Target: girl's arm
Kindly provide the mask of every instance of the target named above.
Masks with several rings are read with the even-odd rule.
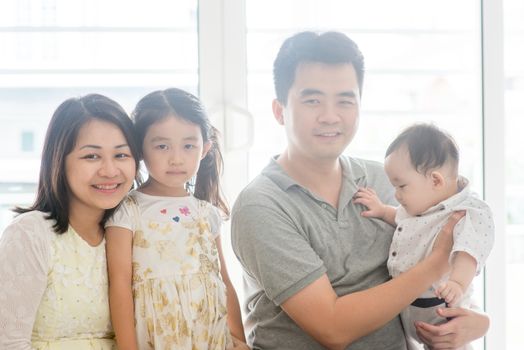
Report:
[[[30,232],[12,223],[1,236],[0,245],[0,349],[11,350],[31,350],[31,336],[35,320],[42,297],[46,289],[48,268],[50,254],[48,242],[43,238],[48,234],[41,229]]]
[[[134,306],[132,292],[132,232],[127,229],[119,227],[107,227],[105,236],[106,238],[106,249],[109,280],[109,298],[112,324],[115,332],[117,344],[119,349],[134,350],[138,349],[136,340],[136,336],[134,322]]]
[[[461,300],[463,295],[472,281],[476,273],[477,267],[477,261],[470,254],[460,251],[455,254],[452,263],[452,268],[449,279],[438,288],[436,295],[441,298],[445,299],[450,306],[457,306]]]
[[[228,323],[229,328],[232,335],[243,342],[245,342],[245,338],[244,331],[242,323],[241,314],[240,308],[236,292],[232,284],[227,271],[226,264],[224,259],[221,245],[220,236],[215,239],[219,256],[221,268],[220,272],[223,281],[226,286],[227,290],[227,301]]]

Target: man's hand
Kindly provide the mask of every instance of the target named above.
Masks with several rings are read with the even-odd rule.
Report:
[[[485,314],[462,308],[441,308],[436,311],[442,317],[452,319],[448,322],[438,325],[433,325],[423,322],[415,322],[416,331],[418,338],[432,349],[456,349],[484,335],[487,331],[489,327],[489,317]]]
[[[432,251],[428,258],[432,258],[436,260],[435,268],[440,272],[441,276],[449,272],[450,267],[449,262],[449,257],[452,249],[453,243],[453,231],[455,226],[465,215],[465,211],[456,211],[451,215],[446,223],[439,232],[434,244]]]

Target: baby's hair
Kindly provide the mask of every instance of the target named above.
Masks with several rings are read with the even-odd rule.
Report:
[[[218,141],[218,130],[212,126],[202,104],[198,98],[186,91],[175,88],[171,88],[164,90],[159,90],[148,94],[139,101],[132,114],[135,125],[136,136],[139,147],[142,153],[144,140],[148,129],[151,125],[170,116],[180,118],[195,124],[200,127],[204,143],[210,142],[211,146],[205,157],[201,160],[199,169],[197,173],[193,194],[196,198],[210,202],[217,207],[228,217],[230,212],[227,202],[221,192],[220,183],[220,177],[223,167],[223,160]]]
[[[459,152],[456,143],[452,137],[446,132],[431,124],[415,124],[406,129],[391,143],[386,152],[386,157],[403,146],[405,145],[409,153],[411,163],[417,172],[424,175],[433,169],[439,168],[446,164],[451,166],[453,173],[458,172]]]

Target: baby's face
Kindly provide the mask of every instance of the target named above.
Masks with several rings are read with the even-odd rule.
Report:
[[[385,162],[385,169],[390,181],[395,188],[395,196],[397,200],[405,209],[412,216],[418,215],[423,213],[431,207],[440,202],[440,194],[434,185],[431,176],[426,176],[417,172],[411,163],[408,151],[405,147],[401,147],[386,157]]]

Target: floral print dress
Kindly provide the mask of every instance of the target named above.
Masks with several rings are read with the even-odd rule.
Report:
[[[182,197],[164,197],[147,195],[137,191],[133,191],[118,210],[107,225],[127,228],[133,232],[133,291],[135,311],[135,322],[139,349],[225,349],[231,346],[232,342],[227,323],[226,288],[220,276],[219,257],[215,241],[221,222],[218,210],[209,203],[199,200],[192,196]]]

